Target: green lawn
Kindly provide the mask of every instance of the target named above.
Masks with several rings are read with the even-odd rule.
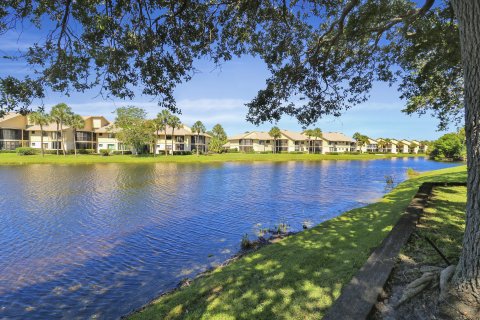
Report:
[[[463,236],[465,225],[466,187],[438,187],[434,189],[429,205],[417,226],[417,232],[421,237],[426,236],[436,244],[452,264],[456,264],[461,251]],[[436,265],[441,266],[445,264],[441,257],[435,251],[423,238],[416,237],[412,237],[401,253],[412,258],[418,263],[426,265]]]
[[[25,164],[50,163],[61,164],[111,163],[149,163],[164,162],[187,163],[204,163],[219,162],[242,161],[308,161],[331,160],[366,160],[396,157],[410,157],[418,155],[406,154],[387,154],[383,155],[365,154],[356,155],[352,154],[329,155],[311,154],[255,154],[233,153],[195,156],[197,155],[183,156],[179,155],[173,156],[168,156],[160,155],[156,157],[150,156],[115,155],[106,157],[98,155],[79,155],[76,157],[73,155],[62,156],[52,155],[46,155],[43,157],[40,155],[22,156],[12,153],[0,153],[0,165]]]
[[[320,319],[338,296],[341,289],[364,263],[373,249],[379,244],[391,229],[411,200],[421,183],[428,181],[466,181],[466,167],[462,166],[425,173],[400,184],[390,193],[376,203],[347,212],[336,218],[274,244],[260,249],[225,267],[217,269],[205,277],[196,280],[190,286],[160,298],[140,313],[132,315],[131,319]]]

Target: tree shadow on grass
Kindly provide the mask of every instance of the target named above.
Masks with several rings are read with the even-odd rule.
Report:
[[[404,182],[379,202],[365,207],[353,210],[304,232],[287,238],[276,244],[268,246],[248,255],[233,263],[193,282],[191,286],[162,297],[140,313],[132,316],[137,319],[320,319],[339,295],[343,286],[348,283],[353,276],[366,260],[373,249],[380,244],[408,205],[421,183],[428,181],[446,182],[451,181],[465,181],[465,172],[460,171],[448,174],[428,175]]]

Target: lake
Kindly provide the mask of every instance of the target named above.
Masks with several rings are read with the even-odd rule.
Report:
[[[424,171],[449,167],[457,164],[435,162],[420,158],[393,158],[368,161],[324,161],[314,162],[191,164],[124,164],[0,166],[0,318],[56,319],[117,318],[141,306],[165,291],[174,287],[184,278],[191,277],[226,260],[239,250],[241,238],[246,232],[253,239],[258,228],[272,228],[280,223],[287,223],[292,231],[301,230],[304,223],[316,224],[334,217],[347,210],[371,203],[387,192],[385,176],[393,176],[396,183],[405,180],[407,168]]]

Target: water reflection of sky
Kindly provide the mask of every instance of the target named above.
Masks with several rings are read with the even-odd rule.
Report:
[[[183,278],[193,275],[224,260],[237,251],[241,237],[246,233],[253,235],[259,227],[269,228],[279,223],[287,223],[294,230],[300,230],[305,220],[316,224],[333,217],[344,211],[373,201],[381,196],[385,189],[385,175],[393,175],[397,181],[405,179],[405,172],[408,167],[421,171],[446,167],[452,164],[431,162],[418,158],[365,161],[335,161],[268,163],[230,163],[210,165],[163,164],[137,165],[106,164],[71,166],[40,165],[0,167],[0,248],[0,318],[82,318],[94,316],[105,318],[117,317],[138,307],[163,291],[173,287]]]

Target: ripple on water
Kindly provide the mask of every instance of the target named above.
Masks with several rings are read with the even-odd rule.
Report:
[[[163,291],[173,287],[183,278],[190,277],[226,259],[238,250],[241,237],[246,233],[253,235],[259,227],[270,228],[281,222],[288,223],[293,230],[300,230],[303,222],[308,221],[315,224],[333,217],[344,211],[378,199],[384,192],[384,175],[393,175],[399,180],[404,179],[406,168],[411,167],[418,171],[435,169],[451,165],[416,159],[405,160],[296,162],[278,163],[231,163],[211,165],[181,165],[173,164],[127,165],[116,164],[71,166],[41,165],[0,167],[0,248],[0,318],[58,319],[94,318],[113,318],[118,317],[145,303]]]

